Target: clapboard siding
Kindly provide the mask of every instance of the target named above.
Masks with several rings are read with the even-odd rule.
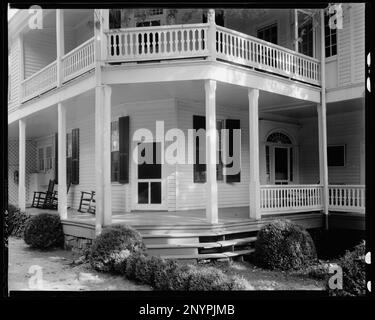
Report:
[[[56,60],[56,34],[54,30],[45,30],[31,30],[24,38],[24,64],[25,78],[27,78],[44,67]]]
[[[361,158],[360,147],[364,140],[364,113],[359,111],[327,116],[327,141],[328,145],[342,144],[346,145],[346,167],[329,167],[329,184],[360,184],[361,170],[365,170],[361,166]],[[304,184],[315,183],[319,182],[319,161],[318,138],[318,122],[317,118],[310,118],[302,121],[302,127],[300,133],[300,183]]]
[[[11,112],[16,108],[19,103],[19,95],[20,91],[19,88],[21,80],[21,43],[18,38],[18,41],[15,41],[11,46],[8,58],[9,70],[8,68],[9,76],[8,90],[10,90],[10,94],[8,104],[8,111]]]
[[[248,112],[245,110],[235,109],[217,105],[217,119],[241,119],[241,183],[230,183],[218,182],[218,206],[223,207],[244,206],[249,204],[249,151],[248,128]],[[183,210],[204,208],[206,203],[206,184],[193,182],[193,164],[177,164],[177,210]],[[178,122],[178,128],[182,130],[187,138],[187,130],[193,128],[193,115],[205,115],[204,105],[200,103],[179,100],[177,108]],[[187,144],[185,148],[187,156]]]

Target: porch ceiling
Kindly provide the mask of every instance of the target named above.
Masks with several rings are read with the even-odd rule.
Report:
[[[182,81],[159,83],[129,84],[123,85],[112,85],[112,105],[117,105],[123,103],[141,101],[148,101],[174,98],[186,100],[190,100],[204,102],[205,97],[204,82],[199,80],[194,80],[190,81]],[[248,103],[247,90],[243,87],[217,82],[216,99],[217,104],[225,106],[246,109],[248,108]],[[295,106],[302,105],[306,105],[306,101],[301,100],[282,95],[260,91],[259,100],[260,111],[265,111],[270,108],[282,108],[291,105]]]

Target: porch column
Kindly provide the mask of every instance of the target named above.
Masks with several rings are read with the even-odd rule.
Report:
[[[104,205],[104,216],[103,221],[104,225],[110,225],[112,220],[112,214],[111,181],[111,91],[111,87],[106,85],[103,89],[104,98],[103,99],[103,163],[103,179],[104,193],[103,197]]]
[[[26,208],[26,191],[25,187],[26,179],[25,169],[26,163],[26,137],[25,133],[26,127],[25,120],[21,119],[19,121],[19,174],[18,197],[18,205],[21,212],[25,212]]]
[[[328,170],[327,147],[327,136],[326,113],[326,90],[325,67],[325,46],[324,23],[324,10],[321,10],[321,76],[321,104],[317,105],[318,120],[319,138],[319,158],[320,178],[320,182],[323,186],[323,198],[324,204],[323,209],[326,216],[326,226],[328,229],[328,203],[329,199],[328,182]]]
[[[104,116],[103,111],[103,86],[96,86],[95,91],[95,174],[95,181],[96,185],[95,190],[96,212],[95,216],[96,218],[95,229],[96,235],[100,235],[104,221],[104,202],[103,195],[104,191],[103,184],[103,143]]]
[[[216,31],[215,14],[215,10],[213,9],[209,9],[207,13],[208,33],[208,44],[209,56],[209,60],[214,61],[216,60]]]
[[[206,191],[207,195],[206,212],[206,216],[209,223],[218,223],[218,198],[217,194],[216,159],[216,142],[217,138],[216,131],[216,81],[212,80],[205,80],[205,98],[206,120],[206,169],[207,174]]]
[[[294,30],[295,40],[294,49],[297,53],[299,51],[298,47],[298,37],[299,39],[298,30],[298,9],[294,9]]]
[[[61,60],[64,55],[65,51],[64,44],[64,14],[63,9],[56,9],[56,36],[57,56],[56,60],[57,64],[57,86],[61,86],[63,79],[62,64],[62,60]]]
[[[66,106],[60,102],[58,105],[58,168],[58,208],[60,219],[67,219],[67,194],[66,161]]]
[[[249,145],[250,163],[249,200],[249,204],[250,218],[255,219],[261,219],[260,208],[260,191],[259,168],[259,131],[258,124],[259,120],[258,113],[258,106],[259,90],[250,88],[248,89],[249,111]]]

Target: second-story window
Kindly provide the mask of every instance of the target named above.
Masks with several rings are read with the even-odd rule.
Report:
[[[277,25],[276,23],[259,29],[257,31],[257,36],[258,38],[272,43],[277,44],[278,40],[278,36],[277,35],[278,31],[277,29]]]
[[[329,20],[330,16],[329,15],[325,15],[325,53],[326,57],[330,57],[336,55],[337,53],[337,30],[329,27]]]

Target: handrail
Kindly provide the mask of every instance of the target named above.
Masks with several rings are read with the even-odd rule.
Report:
[[[66,58],[67,58],[75,53],[84,47],[91,42],[93,42],[95,39],[95,37],[92,37],[70,51],[63,56],[62,57],[61,59],[64,60]]]
[[[240,37],[247,38],[247,39],[261,43],[269,47],[276,49],[282,50],[296,56],[298,56],[302,58],[310,60],[313,62],[319,63],[320,61],[317,59],[303,54],[292,50],[282,46],[274,44],[275,43],[268,42],[264,40],[244,33],[234,30],[226,28],[221,26],[216,26],[217,30],[221,30],[226,32],[231,33]]]
[[[58,62],[55,60],[49,64],[36,72],[36,73],[33,74],[29,77],[21,81],[21,85],[26,82],[29,81],[45,71],[46,70],[51,67]]]

